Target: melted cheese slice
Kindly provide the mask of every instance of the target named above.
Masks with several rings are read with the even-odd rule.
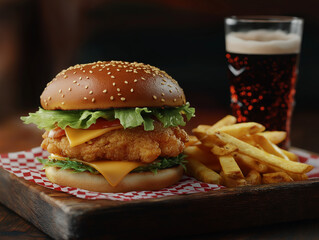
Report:
[[[123,128],[120,124],[119,126],[112,127],[100,129],[91,130],[83,129],[75,129],[68,127],[65,128],[65,132],[68,140],[70,144],[70,147],[73,147],[84,143],[90,140],[100,136],[110,131],[118,129]]]
[[[119,184],[122,179],[134,169],[144,164],[137,162],[117,161],[93,161],[95,162],[86,163],[89,165],[93,167],[102,174],[107,181],[108,181],[111,186],[115,186]]]
[[[69,159],[71,160],[80,162],[90,166],[96,169],[97,171],[101,173],[103,177],[107,180],[110,185],[114,187],[120,183],[122,179],[134,169],[142,165],[144,165],[143,164],[139,162],[117,161],[99,161],[87,162],[76,159]],[[62,160],[68,160],[64,157],[63,157],[53,154],[52,153],[50,157],[51,159]]]

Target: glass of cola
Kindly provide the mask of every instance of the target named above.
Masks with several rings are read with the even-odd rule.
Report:
[[[288,148],[290,144],[289,136],[291,119],[294,103],[295,88],[298,72],[298,64],[302,38],[303,20],[296,17],[274,16],[233,16],[225,19],[225,37],[227,68],[228,76],[230,82],[231,104],[233,115],[237,117],[238,122],[254,121],[263,124],[267,130],[287,131],[287,140],[280,146]]]

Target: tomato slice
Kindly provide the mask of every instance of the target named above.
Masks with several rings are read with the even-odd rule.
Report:
[[[50,131],[48,137],[51,138],[59,138],[65,135],[65,131],[59,127],[57,127],[51,130]]]
[[[95,124],[92,124],[88,129],[88,130],[92,130],[106,128],[113,127],[121,125],[119,120],[117,119],[110,121],[102,118],[98,118]]]

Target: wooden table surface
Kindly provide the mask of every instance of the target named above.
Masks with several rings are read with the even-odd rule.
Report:
[[[182,236],[181,239],[273,239],[318,239],[319,233],[319,215],[318,219],[272,225],[255,228],[242,229],[229,232],[221,232],[196,236]],[[0,124],[0,153],[23,150],[31,148],[40,145],[41,141],[41,131],[30,125],[23,125],[16,116]],[[300,110],[294,113],[291,138],[293,146],[305,149],[314,152],[319,152],[319,112]],[[48,236],[26,221],[9,209],[0,204],[0,239],[51,239]],[[197,109],[197,118],[191,121],[186,130],[189,131],[200,123],[207,124],[211,124],[228,113],[224,110],[218,109],[213,111],[204,109],[200,110]]]

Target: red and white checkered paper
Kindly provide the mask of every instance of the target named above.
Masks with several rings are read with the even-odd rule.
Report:
[[[184,176],[176,185],[156,191],[135,191],[123,193],[101,193],[89,191],[77,188],[66,187],[51,183],[46,177],[42,164],[35,159],[38,157],[45,158],[50,154],[39,147],[27,151],[15,152],[14,153],[0,154],[0,167],[2,167],[9,172],[14,174],[18,177],[24,178],[24,179],[38,184],[45,187],[70,194],[82,199],[103,199],[125,201],[158,198],[175,195],[196,193],[217,190],[224,188],[225,187],[213,184],[209,184],[198,181],[193,178]],[[297,150],[293,151],[299,156],[300,161],[314,166],[314,169],[308,173],[309,178],[314,178],[319,177],[319,156],[308,153],[302,150]]]

